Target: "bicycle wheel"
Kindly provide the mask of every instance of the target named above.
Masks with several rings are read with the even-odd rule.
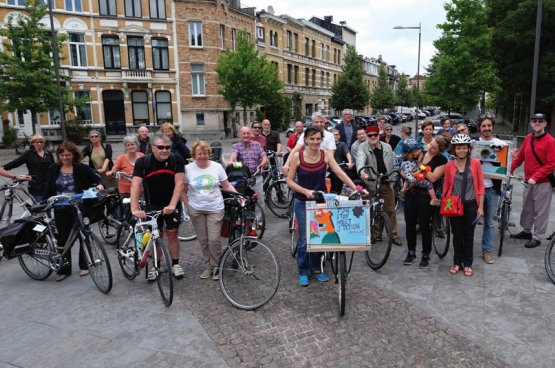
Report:
[[[289,222],[289,231],[291,235],[290,252],[293,257],[295,257],[297,252],[297,245],[299,233],[300,230],[298,225],[298,221],[294,212],[293,213]]]
[[[291,194],[285,180],[277,180],[270,185],[266,191],[265,196],[266,201],[267,205],[270,210],[276,217],[281,218],[287,218]]]
[[[450,224],[448,220],[439,213],[439,210],[437,210],[432,221],[432,243],[434,247],[436,254],[441,258],[445,257],[448,252],[450,241]]]
[[[108,218],[113,215],[109,215],[102,220],[98,222],[98,227],[103,240],[108,244],[115,245],[117,241],[118,227]]]
[[[500,243],[499,247],[498,256],[501,258],[504,241],[505,234],[508,229],[508,219],[509,215],[508,210],[508,202],[504,202],[501,208],[500,223],[499,229],[500,227]]]
[[[262,239],[265,231],[266,225],[265,218],[265,214],[260,204],[256,203],[252,206],[246,211],[247,220],[251,221],[255,223],[256,237],[258,239]],[[248,228],[246,234],[250,234],[250,228]]]
[[[182,203],[182,221],[179,227],[178,237],[180,241],[191,241],[197,238],[197,236],[190,217],[187,210],[186,206]]]
[[[552,236],[551,240],[550,241],[547,246],[545,254],[545,259],[544,259],[546,271],[548,276],[553,283],[555,283],[555,269],[552,267],[555,266],[555,253],[553,249],[555,244],[555,236]]]
[[[280,280],[280,265],[277,257],[271,247],[262,241],[253,237],[243,237],[241,244],[241,239],[237,239],[228,246],[221,257],[219,265],[219,279],[220,287],[226,299],[237,308],[245,310],[252,310],[261,307],[270,301],[277,291]]]
[[[24,141],[17,143],[15,146],[15,153],[19,155],[23,153],[26,150],[27,144],[25,141]]]
[[[0,228],[4,228],[5,227],[12,221],[13,207],[13,202],[10,200],[6,201],[6,200],[2,203],[2,207],[0,209]]]
[[[84,251],[89,253],[92,264],[89,264],[89,271],[94,283],[101,292],[106,294],[111,291],[113,279],[110,264],[107,254],[100,240],[96,235],[91,233],[83,239],[85,248]]]
[[[134,230],[132,226],[126,223],[124,223],[119,229],[117,237],[117,249],[116,251],[120,267],[125,277],[129,280],[133,280],[138,275],[140,270],[139,265],[138,253],[135,241]]]
[[[49,259],[43,256],[31,254],[30,253],[18,256],[18,260],[22,268],[27,275],[33,279],[38,280],[44,280],[50,276],[52,272]],[[54,244],[49,234],[46,234],[36,241],[30,244],[32,249],[40,249],[55,252]]]
[[[371,246],[370,251],[365,252],[367,263],[372,269],[377,270],[381,268],[386,262],[390,254],[392,243],[392,228],[390,220],[386,213],[383,210],[371,217],[371,221],[369,231],[371,231]],[[382,235],[385,230],[385,237],[379,236],[375,233],[380,232]]]
[[[156,273],[156,279],[163,302],[168,307],[172,304],[173,298],[173,280],[171,272],[172,267],[169,252],[161,238],[158,238],[153,248],[153,259],[158,261],[154,268]],[[157,252],[159,248],[161,252]]]
[[[346,292],[346,256],[345,252],[336,252],[335,257],[339,258],[338,273],[338,279],[339,277],[338,284],[339,292],[338,309],[338,313],[340,317],[344,316],[345,312]]]

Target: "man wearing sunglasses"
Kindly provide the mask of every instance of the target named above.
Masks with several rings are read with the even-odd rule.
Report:
[[[540,239],[546,234],[549,217],[552,194],[552,185],[548,176],[553,174],[555,167],[555,139],[545,131],[547,124],[546,115],[537,112],[531,119],[531,127],[533,132],[526,136],[521,148],[517,153],[512,163],[510,170],[511,175],[523,162],[525,178],[529,185],[523,189],[523,206],[520,219],[520,224],[523,229],[520,233],[510,236],[516,239],[527,239],[526,248],[535,248],[541,244]]]
[[[395,156],[390,145],[384,142],[380,142],[379,135],[379,126],[370,126],[365,129],[368,140],[360,145],[357,152],[356,164],[357,172],[364,166],[370,166],[379,173],[389,174],[394,170],[395,160]],[[393,188],[388,181],[380,186],[380,193],[381,197],[384,201],[384,209],[390,218],[392,227],[393,243],[398,246],[402,246],[402,242],[397,233],[397,223],[395,211],[395,198]],[[375,179],[372,172],[368,171],[362,171],[360,177],[364,180]],[[375,181],[367,181],[369,188],[373,193],[376,190]],[[382,234],[375,234],[380,238]]]
[[[262,133],[262,125],[260,122],[256,121],[251,124],[252,132],[251,141],[253,141],[257,142],[261,145],[264,150],[266,150],[266,137],[260,133]]]
[[[484,262],[488,264],[494,263],[494,259],[491,253],[493,244],[494,232],[494,219],[497,209],[498,203],[501,193],[501,180],[487,178],[484,174],[484,182],[485,192],[483,208],[484,208],[484,225],[482,239],[482,249]],[[477,126],[480,133],[479,141],[488,143],[496,147],[502,147],[507,146],[505,142],[493,136],[495,121],[491,115],[487,114],[483,114],[478,117]],[[482,167],[491,167],[495,165],[490,162],[482,161]]]
[[[164,134],[159,133],[154,136],[151,147],[152,153],[138,159],[135,164],[131,188],[131,210],[133,215],[139,218],[146,218],[146,213],[139,208],[139,197],[143,186],[146,205],[146,210],[162,210],[164,216],[158,217],[158,225],[160,230],[164,230],[167,234],[169,252],[172,259],[172,274],[179,279],[183,278],[184,270],[179,263],[179,255],[180,245],[178,237],[178,232],[181,216],[178,204],[183,190],[185,161],[181,155],[173,155],[171,152],[172,140]]]

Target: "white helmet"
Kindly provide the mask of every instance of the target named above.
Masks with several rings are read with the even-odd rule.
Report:
[[[462,134],[458,134],[454,136],[453,136],[451,141],[451,145],[468,144],[472,144],[472,140],[468,135]]]

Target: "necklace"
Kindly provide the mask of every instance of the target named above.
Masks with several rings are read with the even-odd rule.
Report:
[[[311,160],[309,161],[315,162],[319,160],[320,158],[320,154],[318,150],[318,152],[315,156],[311,156],[308,151],[305,151],[304,158],[306,162],[307,158]]]

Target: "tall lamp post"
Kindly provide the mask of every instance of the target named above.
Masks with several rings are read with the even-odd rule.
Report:
[[[419,23],[419,26],[410,27],[396,26],[392,28],[395,29],[418,29],[419,33],[418,48],[418,55],[417,76],[417,80],[416,103],[416,108],[419,109],[419,105],[420,75],[420,59],[421,37],[421,23]],[[416,111],[414,136],[417,137],[419,118],[418,111]]]
[[[536,19],[536,27],[535,42],[534,53],[533,66],[532,87],[531,92],[530,113],[530,117],[536,113],[535,109],[536,101],[537,79],[538,72],[539,54],[540,44],[541,30],[542,18],[543,0],[538,0]],[[527,124],[527,132],[531,129],[530,124]]]
[[[48,3],[49,16],[50,20],[53,52],[53,61],[55,66],[55,70],[57,89],[59,103],[60,123],[61,133],[63,142],[68,138],[66,137],[65,122],[66,119],[65,114],[62,96],[60,78],[58,51],[57,36],[54,28],[53,11],[53,0],[49,0]]]

